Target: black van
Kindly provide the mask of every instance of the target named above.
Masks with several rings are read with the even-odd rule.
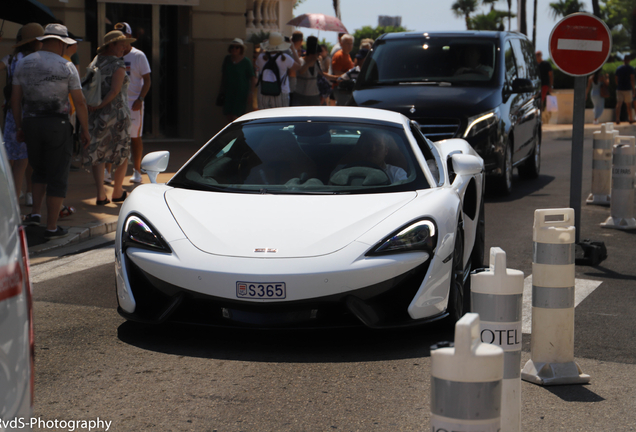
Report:
[[[540,167],[541,128],[540,101],[540,81],[532,44],[523,34],[513,32],[467,31],[463,32],[414,32],[385,34],[377,39],[358,77],[349,105],[387,109],[399,112],[418,122],[424,135],[434,141],[450,138],[465,138],[484,159],[486,171],[490,176],[489,188],[494,185],[501,194],[510,194],[512,187],[512,169],[517,166],[521,178],[538,178]]]

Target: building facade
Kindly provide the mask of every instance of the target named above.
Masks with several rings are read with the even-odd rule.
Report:
[[[238,37],[246,41],[277,31],[289,36],[295,28],[285,25],[293,16],[294,0],[65,0],[38,0],[50,8],[57,19],[62,21],[74,35],[84,39],[79,44],[80,67],[81,75],[92,59],[105,34],[118,22],[125,21],[129,23],[137,40],[133,45],[145,52],[152,68],[152,87],[146,102],[144,133],[149,142],[165,140],[190,142],[198,148],[226,124],[225,117],[215,103],[221,80],[221,66],[231,40]],[[0,42],[0,58],[11,52],[20,25],[6,22],[3,30],[4,36]],[[246,56],[252,57],[255,43],[247,43]],[[5,76],[0,78],[3,86]]]

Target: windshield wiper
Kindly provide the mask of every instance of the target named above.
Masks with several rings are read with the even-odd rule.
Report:
[[[452,86],[452,83],[448,82],[440,81],[402,81],[397,84],[402,85],[435,85],[443,87],[446,86]]]
[[[210,185],[193,182],[189,180],[182,181],[176,180],[170,181],[168,185],[173,187],[186,189],[190,190],[207,191],[211,191],[226,192],[235,191],[231,188],[218,186],[214,185]]]

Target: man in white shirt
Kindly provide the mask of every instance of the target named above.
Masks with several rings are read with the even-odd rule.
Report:
[[[141,183],[142,179],[140,169],[143,151],[143,143],[142,138],[144,110],[144,100],[151,86],[151,81],[150,74],[151,70],[146,55],[140,50],[129,45],[123,56],[126,67],[126,71],[130,79],[130,83],[128,87],[128,102],[131,113],[131,126],[130,130],[133,167],[133,174],[130,181],[134,183]],[[115,29],[121,31],[128,37],[132,37],[132,31],[130,25],[125,22],[115,24]]]

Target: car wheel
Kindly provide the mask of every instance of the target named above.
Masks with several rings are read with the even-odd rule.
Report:
[[[539,177],[540,171],[541,143],[541,139],[539,134],[537,134],[535,140],[535,145],[533,150],[533,154],[519,167],[519,173],[522,178],[527,179],[535,179]]]
[[[493,182],[496,189],[499,195],[505,196],[509,195],[512,191],[513,164],[512,159],[512,153],[511,146],[507,145],[505,148],[505,152],[503,160],[502,173],[501,175],[493,178]]]
[[[447,310],[449,315],[447,320],[449,325],[454,327],[455,323],[467,312],[470,310],[470,279],[466,277],[466,272],[463,264],[464,242],[464,237],[463,232],[459,226],[456,234],[455,247],[453,253],[453,269],[452,271],[448,305]]]

